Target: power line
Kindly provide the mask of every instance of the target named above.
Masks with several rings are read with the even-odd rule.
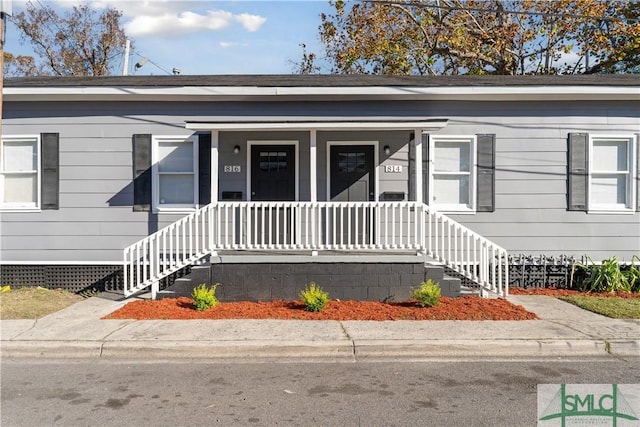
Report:
[[[136,51],[134,51],[132,52],[142,58],[144,58],[150,63],[159,69],[170,75],[173,75],[174,73],[169,71],[163,67],[159,65],[152,60],[147,57],[143,56],[143,55]]]
[[[58,18],[52,14],[51,10],[46,7],[42,4],[40,0],[36,0],[38,5],[34,5],[33,1],[29,0],[28,3],[35,9],[38,7],[44,12],[48,15],[52,22],[61,34],[66,34],[67,32],[62,29],[58,23]],[[76,55],[80,58],[83,63],[87,61],[87,60],[80,51],[76,43],[70,43],[71,46]],[[118,54],[114,54],[113,56],[105,59],[108,61]],[[68,67],[64,64],[58,64],[66,69]]]
[[[58,29],[61,34],[65,34],[66,32],[62,30],[62,29],[58,24],[57,18],[50,12],[52,11],[48,9],[39,1],[41,0],[36,0],[39,6],[50,18],[53,23]],[[73,49],[78,56],[79,58],[83,58],[81,52],[79,52],[78,48],[74,42],[72,45]],[[29,0],[29,2],[35,9],[35,6],[31,0]],[[64,64],[59,64],[66,69],[68,67]]]
[[[49,16],[54,24],[63,35],[65,33],[59,25],[56,19],[53,15],[50,10],[43,5],[40,0],[35,0],[38,4],[41,9]],[[156,67],[169,75],[173,75],[174,73],[166,69],[147,57],[147,61]],[[82,59],[81,53],[77,50],[77,45],[76,47],[74,43],[73,48],[76,54]],[[143,58],[146,58],[138,52],[132,52]],[[117,53],[112,56],[106,59],[109,60],[121,53]],[[36,7],[31,0],[28,2],[35,7]]]
[[[617,17],[612,17],[559,13],[523,11],[517,11],[479,8],[475,7],[451,6],[445,6],[438,4],[429,4],[421,2],[412,1],[404,2],[388,0],[361,0],[366,3],[390,5],[413,6],[419,8],[427,8],[445,10],[461,10],[477,12],[485,12],[520,15],[549,17],[572,18],[599,21],[622,21],[622,19]],[[626,22],[639,22],[640,19],[635,19],[627,18]]]
[[[66,33],[59,27],[56,17],[54,17],[49,9],[45,8],[43,4],[39,1],[41,0],[36,0],[36,1],[41,9],[49,16],[54,24],[62,34]],[[28,4],[29,2],[35,9],[35,6],[31,0],[29,0]]]

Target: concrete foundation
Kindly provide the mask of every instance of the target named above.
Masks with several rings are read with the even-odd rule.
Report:
[[[213,284],[220,283],[216,293],[220,301],[251,301],[290,300],[299,299],[299,294],[309,283],[314,282],[328,292],[331,299],[380,301],[403,301],[410,298],[411,290],[427,279],[432,279],[441,286],[442,296],[455,297],[460,296],[460,279],[445,277],[443,267],[425,263],[421,258],[405,259],[384,262],[384,257],[375,260],[357,261],[357,257],[341,261],[325,258],[316,262],[309,262],[309,257],[296,259],[288,257],[272,257],[260,259],[260,257],[247,257],[240,262],[239,256],[234,259],[212,258],[210,265],[194,266],[190,275],[176,280],[175,284],[161,292],[164,296],[190,295],[193,288],[201,283]]]

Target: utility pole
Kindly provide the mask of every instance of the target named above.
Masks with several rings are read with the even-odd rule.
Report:
[[[0,0],[0,137],[2,136],[3,100],[4,74],[4,49],[6,30],[6,16],[11,14],[12,5],[11,0]]]
[[[2,121],[3,113],[2,115],[3,107],[3,81],[4,77],[3,68],[4,64],[3,60],[4,58],[5,20],[5,16],[4,12],[0,11],[0,138],[2,135]]]
[[[123,67],[122,76],[127,76],[128,74],[129,55],[130,51],[130,41],[131,40],[127,39],[125,44],[125,48],[123,62]]]

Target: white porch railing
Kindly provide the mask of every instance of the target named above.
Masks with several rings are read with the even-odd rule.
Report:
[[[483,296],[488,291],[504,297],[508,294],[508,254],[504,249],[426,205],[416,202],[217,202],[203,207],[174,223],[124,249],[124,294],[129,296],[150,286],[153,299],[157,293],[160,280],[208,255],[220,250],[309,251],[315,254],[319,251],[412,251],[427,255],[480,286]]]

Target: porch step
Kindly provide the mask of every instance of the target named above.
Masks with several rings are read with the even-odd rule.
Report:
[[[315,282],[328,292],[331,299],[385,301],[403,301],[410,298],[412,288],[416,287],[423,281],[431,279],[440,285],[443,297],[457,297],[461,295],[461,279],[446,275],[443,267],[414,259],[410,262],[381,262],[380,257],[376,257],[376,262],[367,262],[363,260],[356,262],[288,262],[284,257],[277,262],[271,259],[266,263],[253,258],[252,262],[226,261],[214,258],[210,265],[193,266],[190,274],[176,280],[173,285],[163,290],[158,294],[158,298],[190,296],[194,288],[202,283],[209,285],[221,283],[215,295],[222,301],[245,301],[294,300],[299,298],[299,292],[310,282]]]
[[[438,283],[441,289],[441,295],[447,297],[455,298],[461,296],[461,279],[453,277],[447,274],[446,273],[444,267],[430,263],[426,263],[425,266],[425,276],[424,280],[428,280],[430,279]]]
[[[191,272],[188,274],[175,280],[172,285],[159,291],[157,297],[158,299],[167,298],[174,298],[182,296],[191,297],[193,289],[203,283],[208,286],[211,284],[210,271],[210,266],[207,262],[206,264],[195,265],[191,267]]]

